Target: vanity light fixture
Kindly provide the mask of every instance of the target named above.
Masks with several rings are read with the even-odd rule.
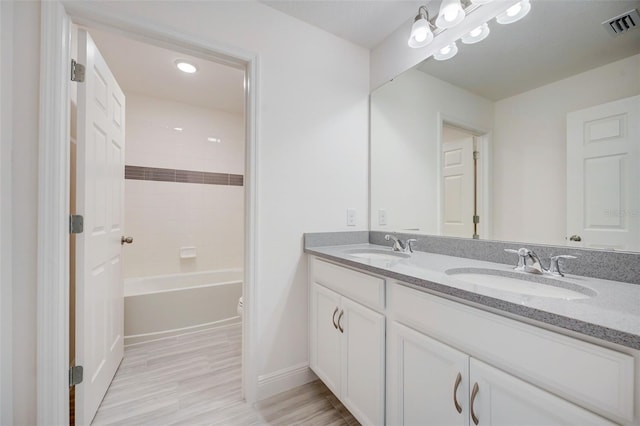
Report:
[[[470,0],[472,4],[477,5],[483,5],[488,3],[494,0]]]
[[[455,41],[450,44],[442,48],[438,52],[434,53],[433,58],[440,61],[447,60],[455,56],[458,52],[458,48]]]
[[[212,142],[221,143],[221,139],[219,138],[212,137],[208,137],[207,140],[207,141]]]
[[[411,29],[410,37],[408,41],[408,45],[413,48],[418,48],[426,46],[432,41],[434,37],[429,20],[428,13],[426,6],[420,6]]]
[[[172,129],[178,132],[182,132],[184,129],[181,127],[175,127]]]
[[[507,10],[496,17],[496,21],[501,24],[509,24],[518,21],[526,16],[529,12],[531,8],[530,0],[521,0],[521,1],[510,7]]]
[[[477,43],[485,39],[489,35],[490,31],[488,24],[486,22],[472,30],[461,38],[461,41],[465,44],[472,44]]]
[[[175,61],[175,63],[176,67],[183,72],[191,74],[196,72],[198,70],[196,66],[184,60],[180,59],[179,59]]]
[[[436,27],[444,29],[451,28],[459,24],[464,19],[466,15],[464,10],[462,7],[460,0],[442,0],[440,9],[439,14],[436,20]]]

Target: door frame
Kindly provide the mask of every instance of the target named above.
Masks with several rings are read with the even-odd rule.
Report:
[[[442,112],[437,112],[437,136],[436,140],[438,153],[436,161],[437,175],[437,186],[436,190],[437,202],[437,235],[442,235],[442,221],[444,205],[442,201],[443,193],[443,182],[441,170],[442,166],[442,153],[443,143],[442,132],[445,125],[453,126],[472,133],[477,139],[477,150],[479,151],[480,159],[478,163],[478,176],[481,184],[477,186],[478,194],[478,198],[481,205],[479,209],[479,214],[481,218],[479,229],[481,239],[490,241],[492,228],[490,211],[491,197],[492,195],[490,186],[491,180],[491,143],[492,135],[491,130],[472,124],[460,119]]]
[[[90,25],[119,33],[138,40],[245,70],[245,251],[243,293],[244,298],[242,352],[242,373],[243,395],[249,404],[256,401],[257,381],[256,366],[252,354],[257,342],[255,322],[256,307],[253,301],[256,291],[258,188],[257,182],[258,164],[258,56],[254,53],[211,42],[182,33],[168,27],[96,10],[90,5],[53,0],[41,2],[41,32],[39,142],[37,296],[37,424],[68,424],[69,297],[69,195],[70,147],[69,111],[71,82],[69,78],[71,23]]]
[[[12,214],[12,178],[11,145],[13,140],[12,133],[12,78],[13,70],[12,61],[4,61],[4,59],[13,56],[13,6],[11,2],[0,2],[0,26],[1,30],[0,45],[0,57],[3,61],[0,67],[0,197],[3,201],[0,207],[0,424],[13,424],[13,407],[12,338],[13,334],[12,325],[12,280],[11,276],[12,248],[12,230],[11,226]]]

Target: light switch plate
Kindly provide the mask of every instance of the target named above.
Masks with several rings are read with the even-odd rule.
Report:
[[[356,224],[356,209],[352,208],[348,208],[347,211],[347,226],[355,226]]]
[[[387,220],[386,211],[387,210],[382,209],[378,210],[378,225],[385,225],[387,224]]]

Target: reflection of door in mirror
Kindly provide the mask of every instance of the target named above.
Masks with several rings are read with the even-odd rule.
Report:
[[[586,247],[640,251],[640,193],[637,189],[637,183],[640,179],[640,96],[635,96],[570,113],[567,116],[567,236],[578,235],[580,242],[572,242]]]
[[[442,184],[441,199],[442,213],[441,234],[447,236],[478,238],[474,225],[474,219],[477,215],[476,170],[474,163],[474,136],[467,131],[445,124],[442,131],[442,151],[441,164]]]

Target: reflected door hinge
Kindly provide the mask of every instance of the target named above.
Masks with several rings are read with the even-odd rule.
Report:
[[[474,215],[473,218],[473,223],[476,224],[480,223],[480,217],[478,215]]]
[[[480,155],[479,151],[473,151],[473,158],[474,160],[478,160],[480,156]]]
[[[83,367],[81,366],[74,366],[69,369],[69,387],[71,387],[79,384],[82,383],[83,379]]]
[[[69,230],[70,234],[79,234],[83,232],[83,216],[81,215],[70,215],[69,226]]]
[[[78,82],[84,82],[85,80],[85,66],[76,62],[73,58],[71,61],[71,81]]]

